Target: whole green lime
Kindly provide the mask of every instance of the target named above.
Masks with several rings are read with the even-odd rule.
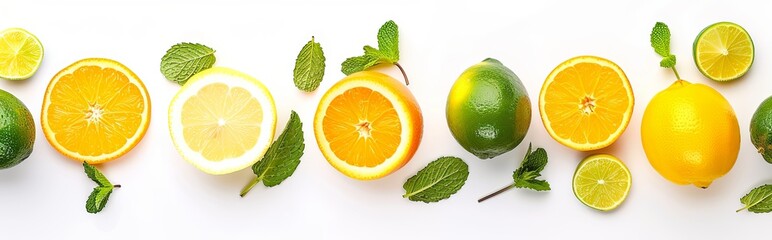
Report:
[[[768,163],[772,163],[772,97],[769,97],[760,104],[753,116],[750,123],[750,131],[751,141],[758,151]]]
[[[35,125],[31,113],[23,103],[17,98],[4,90],[0,90],[0,169],[4,169],[12,167],[20,163],[24,160],[29,157],[32,152],[35,139]]]
[[[489,58],[466,69],[456,81],[451,89],[447,100],[446,115],[448,125],[454,137],[463,148],[482,159],[489,159],[510,151],[520,144],[524,138],[530,125],[531,117],[531,103],[525,88],[516,74],[496,59]]]

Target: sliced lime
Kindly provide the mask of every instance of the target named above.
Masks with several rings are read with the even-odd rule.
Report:
[[[34,75],[41,63],[43,56],[43,47],[39,40],[34,35],[23,29],[19,28],[10,28],[0,32],[0,78],[11,80],[24,80]]]
[[[702,30],[695,40],[693,46],[693,56],[698,69],[707,77],[716,81],[728,81],[736,79],[744,75],[750,68],[754,60],[754,45],[750,36],[746,30],[737,24],[729,22],[720,22],[711,25]]]
[[[578,200],[591,208],[603,211],[608,211],[614,209],[626,199],[631,187],[631,175],[625,164],[615,157],[607,154],[601,154],[588,157],[581,162],[574,173],[573,182],[573,191]]]

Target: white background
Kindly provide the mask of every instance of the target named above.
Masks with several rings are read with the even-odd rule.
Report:
[[[30,109],[38,126],[34,154],[19,166],[0,171],[0,239],[145,239],[149,238],[236,239],[506,239],[538,238],[729,239],[767,238],[772,215],[737,213],[740,198],[752,188],[772,181],[772,166],[763,161],[749,141],[748,122],[758,104],[772,93],[769,77],[772,52],[768,1],[603,1],[538,1],[516,2],[385,1],[365,3],[358,1],[279,1],[263,3],[220,1],[195,2],[125,1],[56,1],[4,0],[0,9],[0,28],[22,27],[37,35],[45,47],[45,58],[35,77],[21,82],[0,81],[0,88],[17,95]],[[278,129],[283,129],[291,110],[297,110],[304,124],[306,151],[294,176],[272,189],[259,185],[244,199],[237,194],[253,175],[249,169],[223,176],[206,175],[185,162],[174,149],[167,128],[167,106],[180,86],[165,79],[159,71],[160,58],[171,45],[182,41],[203,43],[216,49],[217,66],[226,66],[248,73],[267,85],[276,99],[279,119]],[[343,76],[339,65],[345,58],[361,54],[363,44],[375,45],[378,27],[391,18],[400,26],[401,61],[411,80],[410,87],[422,107],[425,124],[423,141],[414,158],[402,169],[377,181],[357,181],[340,174],[324,160],[315,143],[312,126],[313,114],[322,93]],[[122,184],[100,214],[86,214],[84,203],[94,184],[86,177],[80,164],[64,158],[49,145],[39,127],[39,114],[45,87],[57,71],[86,56],[116,59],[131,68],[146,84],[152,100],[152,120],[146,136],[134,150],[118,160],[98,167],[115,183]],[[543,80],[556,65],[570,57],[589,54],[605,57],[620,65],[631,81],[637,102],[629,128],[613,146],[596,152],[614,154],[628,164],[634,180],[628,200],[615,211],[605,213],[592,210],[576,200],[571,189],[571,178],[578,162],[591,153],[573,151],[550,138],[542,125],[536,103]],[[657,20],[667,22],[673,34],[672,49],[678,57],[678,70],[683,78],[715,87],[734,106],[741,128],[741,151],[735,167],[706,190],[671,184],[657,174],[647,161],[640,142],[640,121],[648,99],[675,80],[671,71],[658,67],[659,58],[649,46],[649,32]],[[453,139],[445,123],[445,102],[449,88],[463,70],[490,56],[498,59],[520,76],[533,102],[533,119],[526,139],[517,149],[484,162],[463,150]],[[702,28],[717,21],[733,21],[747,28],[756,45],[756,64],[744,78],[724,85],[701,76],[691,58],[693,40]],[[470,174],[465,186],[449,199],[432,205],[402,199],[404,181],[431,161],[443,155],[459,156],[469,164]],[[511,174],[520,161],[529,141],[548,150],[550,161],[543,173],[554,189],[547,194],[515,189],[479,205],[475,200],[511,182]],[[312,35],[322,44],[328,62],[322,87],[310,94],[299,92],[291,81],[296,54]],[[378,69],[401,79],[394,67]]]

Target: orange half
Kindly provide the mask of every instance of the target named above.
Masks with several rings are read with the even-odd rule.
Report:
[[[403,166],[411,159],[418,147],[422,136],[423,122],[420,109],[414,97],[404,85],[391,77],[377,72],[365,71],[350,75],[337,83],[322,97],[314,118],[314,131],[320,150],[331,165],[344,174],[355,179],[376,179],[387,175]]]
[[[42,128],[46,138],[55,149],[69,158],[94,164],[103,163],[117,158],[129,151],[142,139],[148,127],[150,119],[150,98],[142,81],[128,68],[114,60],[97,58],[82,59],[63,69],[52,78],[45,92],[41,115]]]
[[[619,66],[609,60],[593,56],[579,56],[568,60],[562,63],[551,72],[545,81],[540,92],[539,101],[540,114],[544,125],[551,137],[562,144],[576,150],[585,151],[600,149],[608,146],[617,140],[627,127],[632,114],[634,103],[633,91],[625,74]]]

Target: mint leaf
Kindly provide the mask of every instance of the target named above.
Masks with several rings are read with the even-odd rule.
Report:
[[[113,186],[107,187],[95,187],[92,192],[89,196],[86,205],[86,209],[88,213],[97,213],[101,211],[105,207],[110,195],[113,190]]]
[[[446,199],[461,189],[468,177],[468,166],[462,159],[455,157],[442,157],[429,164],[415,175],[411,177],[404,183],[403,187],[406,191],[403,197],[413,201],[421,201],[426,203],[435,202]]]
[[[357,72],[366,70],[366,69],[378,64],[380,59],[376,56],[368,55],[362,55],[364,56],[353,57],[346,59],[342,64],[342,72],[347,75],[349,75]]]
[[[378,32],[378,49],[367,45],[363,47],[364,55],[347,58],[341,65],[341,70],[344,74],[349,75],[357,72],[366,70],[373,66],[383,63],[393,64],[399,68],[404,78],[407,86],[410,84],[403,67],[397,62],[399,60],[398,35],[398,27],[394,21],[389,20],[383,25],[381,27]]]
[[[531,153],[531,144],[529,144],[528,150],[521,165],[513,174],[514,186],[518,188],[527,188],[538,191],[546,191],[550,190],[549,183],[543,180],[535,179],[541,176],[540,173],[544,168],[546,166],[548,157],[546,152],[543,148],[539,148],[535,151]]]
[[[387,60],[392,63],[399,61],[399,55],[398,40],[399,38],[398,27],[394,21],[390,20],[380,27],[378,34],[378,47],[380,51]]]
[[[657,22],[651,32],[650,37],[651,46],[653,47],[656,53],[663,57],[667,57],[671,56],[670,51],[670,37],[671,35],[668,27],[665,23]]]
[[[270,187],[278,185],[293,174],[300,162],[305,147],[301,121],[296,112],[292,110],[290,118],[285,128],[277,140],[273,142],[261,160],[253,165],[252,169],[256,176],[241,192],[240,196],[245,196],[258,182],[262,181],[265,186]]]
[[[97,169],[93,166],[89,164],[84,161],[83,164],[84,170],[87,176],[101,187],[113,186],[105,176]]]
[[[549,183],[547,181],[536,178],[542,177],[540,173],[546,166],[548,162],[548,157],[546,151],[542,148],[538,148],[532,152],[532,145],[530,143],[529,147],[519,168],[513,172],[513,183],[501,189],[478,200],[479,203],[513,188],[526,188],[538,191],[547,191],[551,190]]]
[[[530,179],[527,180],[523,179],[515,179],[514,186],[518,188],[526,188],[531,189],[537,191],[547,191],[551,190],[549,183],[544,180]]]
[[[86,209],[88,213],[98,213],[105,207],[110,195],[115,188],[120,188],[120,185],[115,185],[111,184],[109,180],[97,169],[93,166],[85,162],[83,162],[84,171],[88,177],[99,185],[93,189],[86,202]]]
[[[676,62],[676,56],[674,55],[669,55],[661,60],[660,62],[660,66],[666,68],[672,68],[675,66]]]
[[[365,54],[365,56],[373,57],[378,59],[377,62],[380,63],[388,63],[393,64],[393,61],[392,61],[383,53],[379,50],[368,45],[363,47]]]
[[[676,61],[676,56],[670,53],[670,42],[671,34],[669,29],[667,25],[661,22],[657,22],[651,32],[650,37],[651,46],[652,46],[657,54],[664,58],[660,61],[660,66],[666,68],[671,68],[679,81],[681,79],[675,67]]]
[[[299,89],[306,92],[311,92],[317,89],[323,79],[325,67],[325,60],[324,53],[320,44],[315,42],[314,41],[314,36],[301,50],[296,59],[295,67],[293,73],[293,78],[295,86]]]
[[[740,199],[740,202],[746,206],[736,211],[739,212],[746,209],[750,212],[759,213],[767,213],[772,212],[772,185],[766,184],[756,188],[752,190],[746,195]]]
[[[204,45],[196,43],[180,43],[171,47],[162,58],[160,70],[165,77],[169,80],[176,82],[181,85],[184,85],[188,79],[197,73],[212,67],[216,60],[215,55],[214,57],[215,50]]]

